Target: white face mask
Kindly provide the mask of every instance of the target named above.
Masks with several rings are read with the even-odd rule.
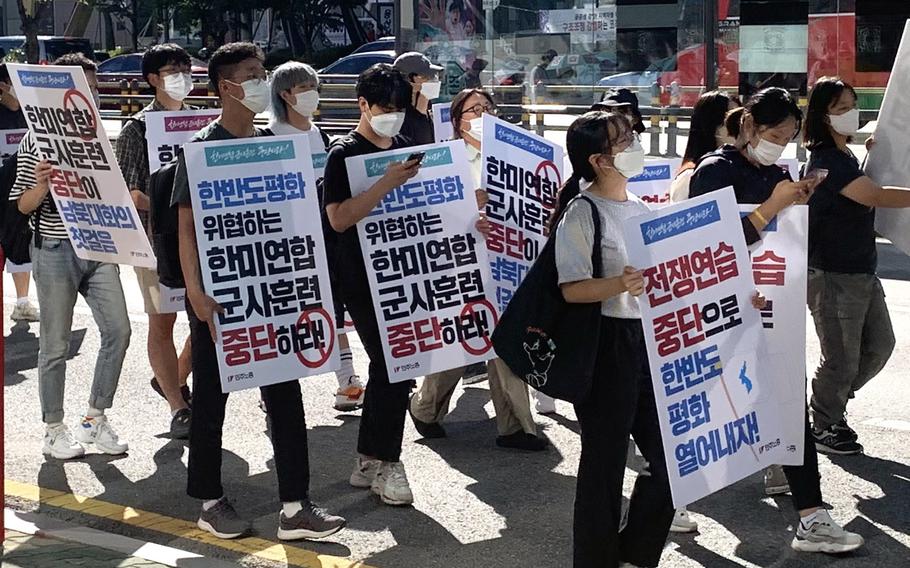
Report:
[[[470,129],[463,131],[479,142],[482,141],[483,129],[483,116],[469,120]]]
[[[299,114],[306,117],[312,117],[317,110],[320,98],[319,93],[313,90],[312,90],[296,94],[296,101],[292,108]]]
[[[833,130],[842,135],[847,136],[855,134],[859,130],[860,110],[855,108],[840,115],[828,115],[829,122]]]
[[[749,143],[746,147],[749,155],[752,159],[761,164],[767,166],[774,164],[779,160],[786,148],[786,147],[769,141],[761,137],[759,143],[755,148]]]
[[[244,99],[236,99],[252,112],[258,114],[266,111],[270,106],[270,85],[267,80],[259,79],[252,79],[240,83],[244,93]]]
[[[188,73],[176,73],[174,74],[166,75],[163,80],[162,90],[171,98],[177,101],[183,101],[193,89],[193,83],[192,76]]]
[[[433,100],[439,97],[441,88],[441,81],[428,81],[421,85],[420,93],[429,100]]]
[[[641,174],[644,170],[644,151],[639,142],[635,141],[623,151],[613,156],[614,160],[613,168],[617,171],[624,177],[628,179],[633,178]]]
[[[370,112],[370,125],[374,132],[380,136],[392,138],[398,135],[405,120],[405,112],[390,112],[379,115],[373,115]]]

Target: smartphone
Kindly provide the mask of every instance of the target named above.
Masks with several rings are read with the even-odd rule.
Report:
[[[817,168],[810,171],[806,176],[807,181],[808,179],[813,181],[812,187],[816,187],[823,182],[826,178],[829,172],[827,169]]]
[[[425,156],[425,152],[415,152],[408,156],[405,162],[417,161],[417,166],[421,163]]]

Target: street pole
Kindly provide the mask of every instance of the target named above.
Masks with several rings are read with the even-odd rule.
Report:
[[[717,0],[704,0],[703,16],[704,22],[705,70],[704,68],[705,88],[706,92],[717,89],[717,47],[716,47],[718,24],[718,4]]]

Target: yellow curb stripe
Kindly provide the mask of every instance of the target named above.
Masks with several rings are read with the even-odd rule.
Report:
[[[250,537],[233,540],[221,540],[200,529],[192,522],[82,496],[62,492],[6,479],[4,483],[6,496],[36,502],[55,507],[116,521],[124,524],[149,530],[223,549],[243,555],[251,556],[302,568],[376,568],[360,562],[355,562],[343,557],[321,554],[293,546],[280,544],[258,537]]]

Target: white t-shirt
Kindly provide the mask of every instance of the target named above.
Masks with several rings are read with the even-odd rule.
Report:
[[[671,183],[669,191],[670,203],[676,203],[684,201],[689,198],[690,190],[690,182],[695,171],[694,167],[681,171]]]
[[[280,136],[285,135],[302,134],[306,134],[313,154],[321,153],[325,153],[326,150],[320,129],[313,123],[308,131],[302,131],[288,123],[276,121],[272,121],[268,127],[274,134]]]

